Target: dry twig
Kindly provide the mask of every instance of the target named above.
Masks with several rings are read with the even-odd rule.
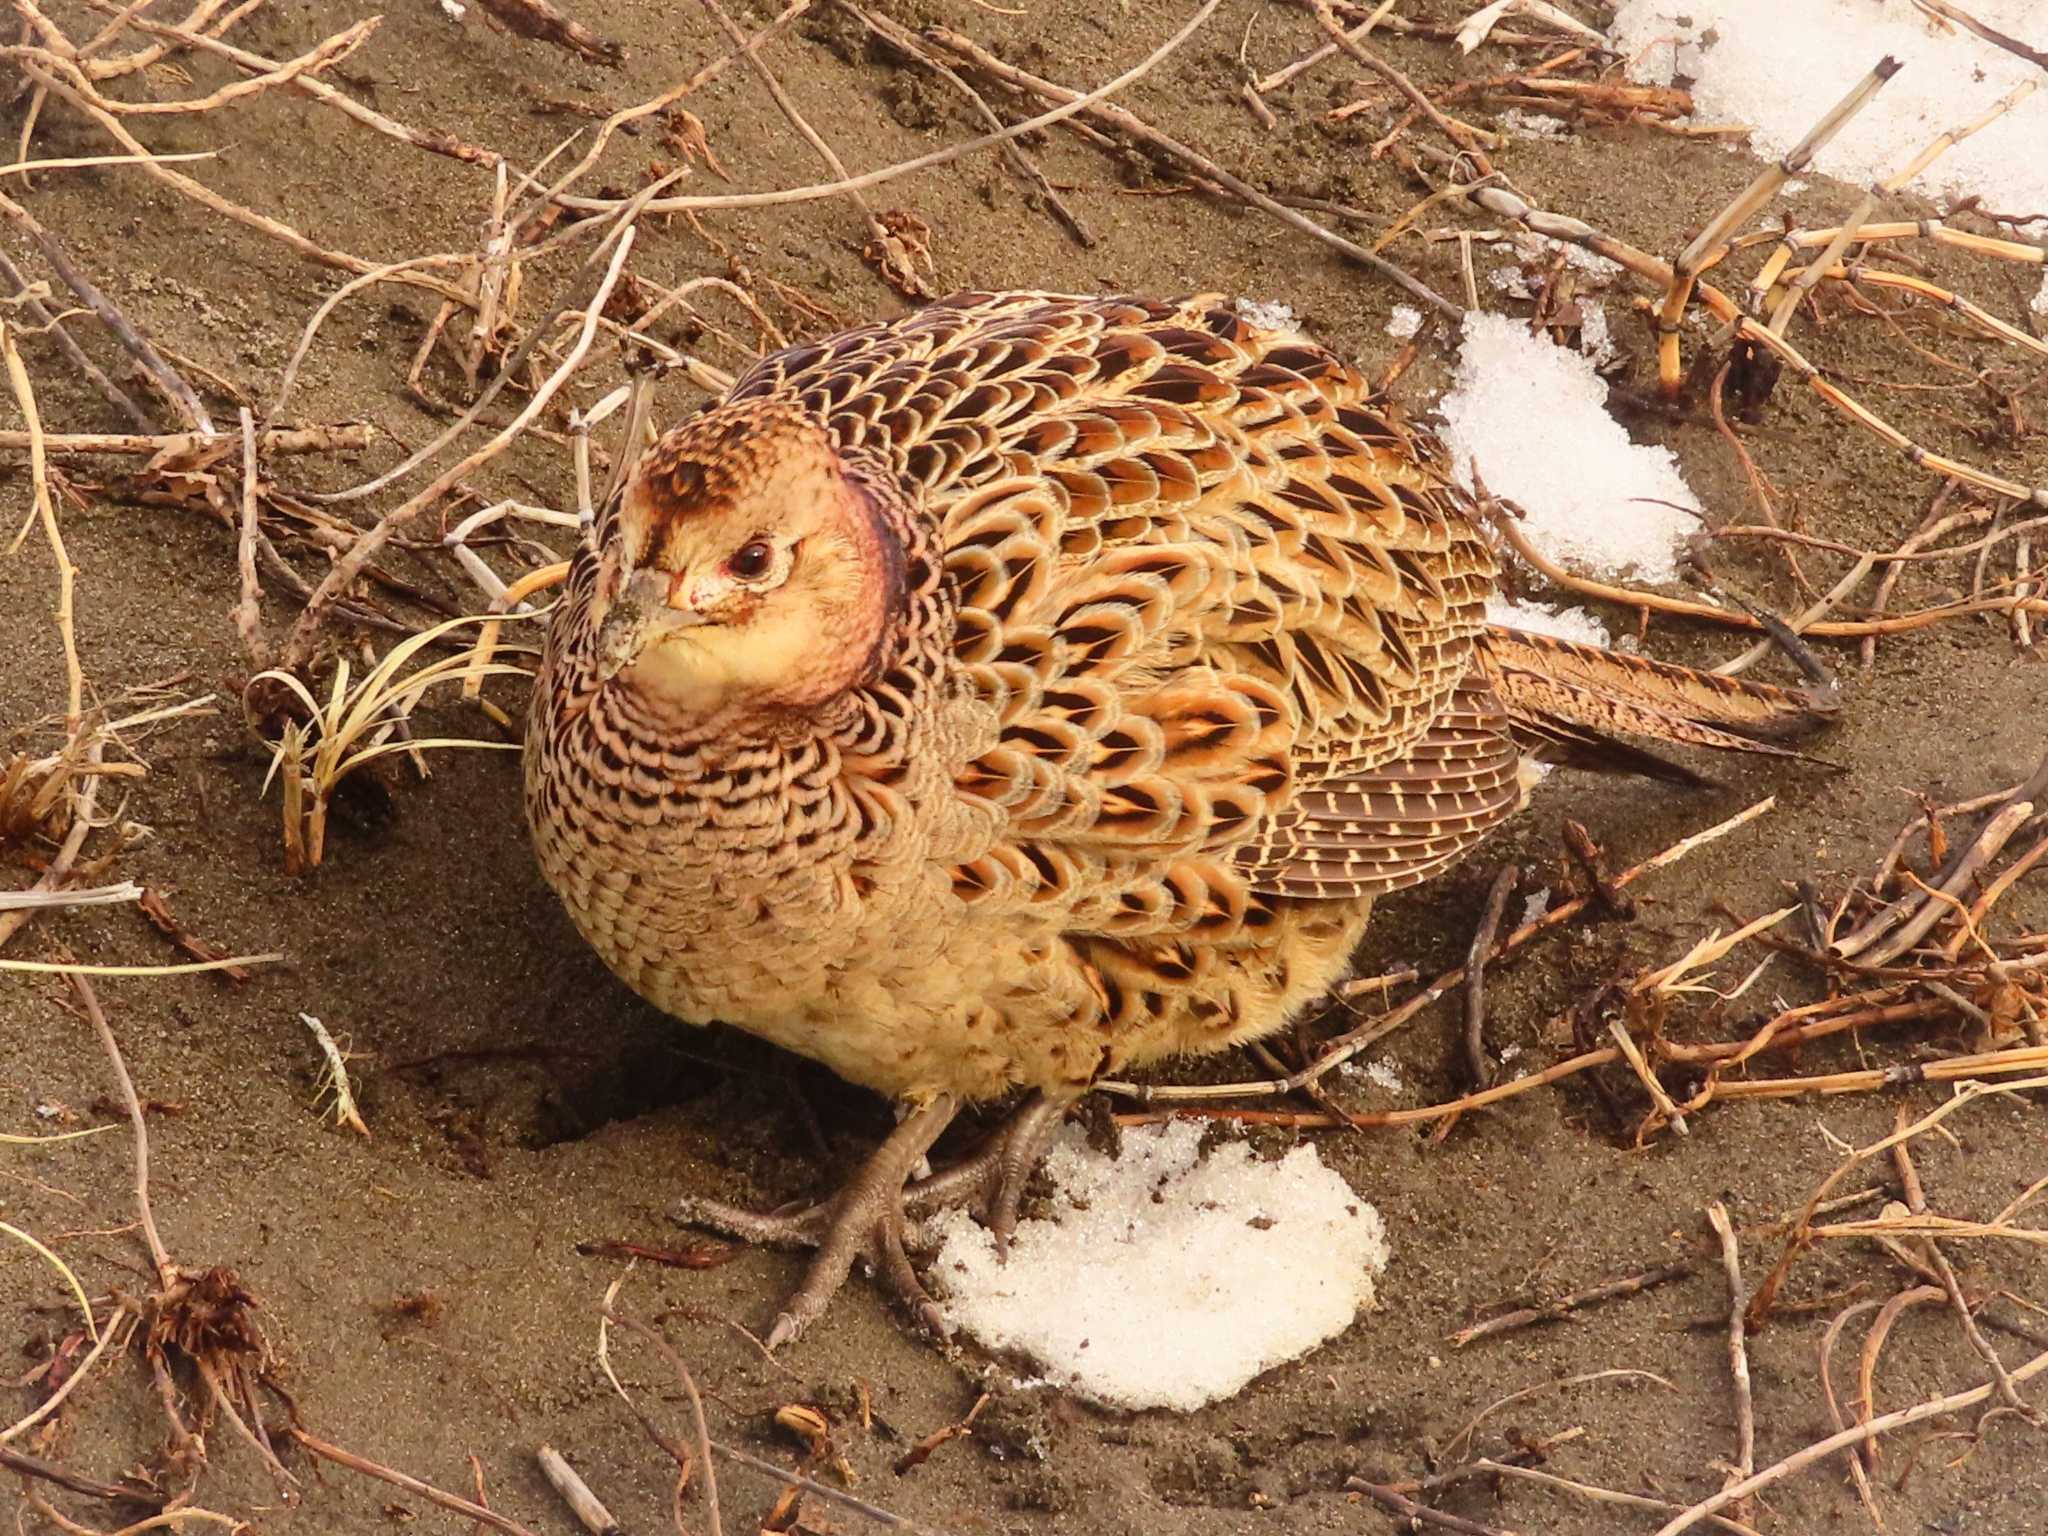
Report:
[[[1730,1483],[1745,1481],[1754,1473],[1755,1443],[1755,1415],[1746,1341],[1746,1295],[1742,1279],[1739,1251],[1734,1228],[1725,1204],[1717,1199],[1707,1207],[1707,1218],[1718,1239],[1730,1292],[1728,1348],[1735,1412],[1737,1448]],[[1743,1506],[1736,1505],[1736,1518],[1747,1519]]]

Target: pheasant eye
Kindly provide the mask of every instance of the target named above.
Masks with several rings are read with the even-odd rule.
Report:
[[[727,562],[728,569],[735,576],[744,580],[756,579],[767,573],[773,561],[773,548],[766,540],[754,540],[744,546],[732,555]]]

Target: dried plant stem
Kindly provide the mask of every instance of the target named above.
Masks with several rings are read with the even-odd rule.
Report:
[[[1174,1100],[1258,1097],[1278,1092],[1271,1082],[1154,1089],[1153,1096],[1174,1106],[1166,1109],[1114,1116],[1121,1125],[1147,1124],[1173,1118],[1206,1118],[1307,1129],[1330,1128],[1376,1129],[1423,1124],[1454,1117],[1627,1059],[1618,1046],[1586,1051],[1510,1081],[1439,1104],[1382,1112],[1267,1111],[1208,1107]],[[1841,1095],[1935,1082],[1980,1086],[1975,1079],[2048,1071],[2048,1047],[2025,1046],[1925,1063],[1787,1078],[1726,1080],[1712,1073],[1700,1091],[1681,1108],[1689,1114],[1719,1100]],[[1727,1041],[1691,1046],[1660,1041],[1658,1051],[1669,1060],[1722,1066],[1765,1050],[1780,1051],[1849,1030],[1951,1015],[1957,1010],[1947,1001],[1931,997],[1885,1008],[1845,1013],[1797,1028],[1765,1029],[1766,1043]],[[2012,1236],[2012,1231],[1991,1232],[1966,1223],[1967,1230],[1937,1225],[1928,1229],[1943,1236]],[[1807,1236],[1849,1237],[1870,1234],[1866,1227],[1842,1225],[1807,1231]],[[2027,1088],[2036,1078],[1999,1086],[2006,1091]],[[1316,1071],[1328,1053],[1304,1073]]]
[[[872,15],[846,0],[837,0],[841,7],[895,49],[924,66],[963,95],[981,119],[994,131],[1006,126],[977,89],[923,45],[914,34],[883,16]],[[1032,185],[1045,206],[1083,248],[1092,248],[1097,241],[1082,220],[1064,201],[1040,167],[1032,160],[1015,140],[1006,140],[1002,147],[1015,172]]]
[[[308,322],[282,374],[273,403],[265,418],[274,421],[281,415],[302,364],[319,329],[338,306],[351,295],[379,282],[395,279],[401,274],[433,267],[464,267],[474,265],[478,259],[474,253],[437,253],[407,259],[377,267],[353,277],[322,302]]]
[[[113,1502],[134,1503],[146,1508],[161,1508],[165,1499],[137,1484],[112,1484],[88,1477],[41,1458],[0,1445],[0,1468],[28,1477],[35,1477],[80,1494]],[[161,1516],[126,1527],[116,1536],[164,1526]],[[225,1517],[185,1507],[183,1512],[192,1517],[204,1517],[221,1524],[236,1525]],[[74,1530],[89,1529],[73,1525]]]
[[[1910,950],[1935,926],[1946,910],[1934,896],[1957,896],[2034,812],[2033,799],[2017,799],[2007,804],[1987,821],[1980,834],[1953,856],[1926,891],[1902,898],[1832,945],[1829,953],[1837,959],[1863,958],[1865,965],[1882,965]]]
[[[1591,1485],[1539,1469],[1483,1457],[1458,1470],[1477,1476],[1503,1477],[1578,1496],[1597,1502],[1664,1513],[1681,1513],[1684,1507],[1669,1500]],[[1715,1526],[1738,1536],[1760,1536],[1756,1529],[1734,1518],[1712,1517]]]
[[[1203,0],[1193,16],[1138,64],[1096,89],[1007,128],[840,181],[767,192],[653,199],[643,207],[648,214],[685,213],[798,204],[865,190],[909,174],[938,167],[1009,140],[1022,137],[1071,118],[1111,96],[1147,74],[1195,33],[1221,4],[1221,0]],[[628,200],[571,196],[563,193],[553,199],[563,207],[586,212],[617,212]]]
[[[72,809],[72,821],[64,839],[30,890],[34,893],[55,892],[61,888],[93,827],[99,787],[103,781],[99,772],[107,739],[103,732],[94,732],[85,749],[85,785]],[[0,949],[37,914],[38,908],[25,907],[0,912]]]
[[[1820,621],[1862,583],[1876,563],[1876,557],[1865,553],[1827,592],[1787,625],[1791,635],[1798,636],[1807,633],[1813,625]],[[1774,634],[1767,634],[1766,638],[1757,642],[1738,656],[1714,668],[1715,673],[1725,676],[1738,675],[1777,650],[1779,641]]]
[[[0,214],[21,228],[38,247],[52,268],[164,391],[192,426],[209,435],[214,429],[206,411],[180,375],[105,295],[73,264],[63,246],[40,221],[12,199],[0,193]]]
[[[1578,219],[1536,208],[1503,186],[1477,185],[1465,189],[1465,197],[1477,206],[1550,238],[1578,246],[1617,263],[1638,277],[1662,290],[1675,280],[1672,264],[1600,231]],[[1713,285],[1696,280],[1696,296],[1718,319],[1732,323],[1741,313],[1734,300]]]
[[[1769,349],[1821,397],[1866,430],[1901,451],[1910,462],[1932,473],[1953,477],[1977,487],[2038,508],[2048,508],[2048,488],[2034,487],[1992,474],[1928,450],[1829,382],[1819,369],[1780,336],[1745,316],[1735,321],[1734,334]],[[2016,604],[2034,608],[2033,599],[2010,599],[1988,607],[1954,604],[1945,612],[1984,611],[2011,611]],[[1824,631],[1817,625],[1812,633],[1851,633],[1848,626],[1833,625]],[[1945,611],[1923,609],[1923,613],[1941,613]],[[2034,611],[2048,611],[2047,605]]]
[[[1916,4],[1964,27],[1986,41],[2044,69],[2048,69],[2048,52],[2031,47],[2007,34],[1988,26],[1948,0],[1916,0]]]
[[[1742,1482],[1753,1475],[1755,1463],[1755,1417],[1746,1339],[1746,1294],[1742,1279],[1739,1250],[1732,1222],[1725,1204],[1717,1199],[1707,1207],[1707,1219],[1718,1239],[1730,1293],[1728,1348],[1736,1422],[1737,1452],[1731,1482]],[[1738,1504],[1736,1518],[1746,1518],[1746,1511]]]
[[[528,206],[509,217],[507,227],[516,245],[527,226],[550,206],[555,204],[598,163],[614,135],[628,124],[663,111],[716,79],[734,60],[752,52],[782,32],[790,23],[807,12],[813,0],[790,0],[776,16],[748,39],[743,47],[714,59],[677,86],[648,100],[612,113],[599,127],[579,161],[535,197]]]
[[[1780,1253],[1771,1270],[1753,1292],[1745,1313],[1750,1327],[1755,1330],[1767,1318],[1795,1258],[1811,1240],[1813,1216],[1837,1184],[1856,1166],[1928,1131],[1962,1109],[1984,1098],[2008,1096],[2048,1084],[2048,1077],[2036,1077],[1998,1084],[1964,1080],[1956,1092],[1919,1120],[1874,1143],[1854,1150],[1810,1195],[1797,1220],[1791,1225]],[[1960,1062],[1938,1063],[1937,1067],[1956,1067],[1955,1077],[1967,1078],[1969,1074]],[[1934,1067],[1914,1070],[1932,1078]]]
[[[424,132],[397,121],[307,73],[296,73],[279,81],[382,134],[415,147],[461,161],[491,166],[502,162],[503,156],[443,132]],[[241,67],[275,75],[283,68],[276,62],[195,29],[193,21],[176,26],[135,15],[128,23],[141,31],[229,59]]]
[[[256,566],[256,543],[259,530],[259,490],[255,423],[251,411],[245,406],[238,412],[243,441],[240,527],[237,558],[240,596],[230,616],[256,669],[267,667],[268,646],[262,632],[260,584]]]
[[[1534,568],[1558,587],[1630,608],[1710,621],[1731,628],[1763,632],[1766,625],[1746,612],[1622,587],[1576,575],[1547,556],[1528,539],[1515,518],[1496,507],[1490,519],[1506,541]],[[1857,638],[1917,630],[1974,613],[2008,613],[2020,608],[2048,614],[2048,599],[2014,597],[1961,600],[1877,620],[1818,620],[1806,626],[1803,635],[1827,638]],[[1930,466],[1965,479],[1983,478],[1979,472],[1943,461],[1937,465],[1929,455]],[[2031,499],[2037,493],[2015,486],[2021,497]],[[2048,493],[2043,493],[2042,504],[2048,506]]]
[[[1927,1236],[1920,1244],[1928,1265],[1936,1275],[1969,1343],[1990,1368],[2001,1401],[2030,1421],[2039,1423],[2039,1415],[2017,1393],[2001,1357],[1983,1334],[1951,1264],[1936,1239]],[[1909,1214],[1925,1217],[1928,1213],[1924,1188],[1912,1161],[1910,1143],[1902,1140],[1891,1149],[1895,1166],[1898,1170]],[[1910,1117],[1903,1105],[1895,1113],[1895,1130],[1904,1130]]]
[[[1346,1479],[1345,1490],[1362,1494],[1403,1520],[1408,1530],[1418,1530],[1426,1526],[1458,1533],[1462,1536],[1513,1536],[1502,1530],[1424,1506],[1391,1488],[1357,1477]]]
[[[1340,49],[1339,41],[1331,40],[1253,83],[1251,89],[1258,95],[1280,88],[1321,61],[1335,55]],[[1382,23],[1388,23],[1390,30],[1409,30],[1408,25],[1388,16],[1397,0],[1381,0],[1380,4],[1344,36],[1360,42]]]
[[[1675,1536],[1728,1507],[1863,1440],[1988,1401],[1996,1390],[1991,1383],[1915,1404],[1831,1435],[1694,1505],[1658,1529],[1654,1536]],[[2015,1385],[2048,1371],[2048,1352],[2043,1352],[2009,1373]]]
[[[51,457],[78,457],[102,454],[122,456],[182,455],[196,451],[210,441],[204,434],[194,432],[166,434],[45,433],[42,437],[43,449]],[[370,446],[374,430],[366,423],[342,423],[289,428],[275,427],[258,430],[259,452],[273,456],[359,451]],[[29,432],[0,430],[0,449],[18,450],[32,447]]]
[[[662,1355],[681,1384],[689,1401],[703,1469],[707,1518],[712,1536],[722,1536],[719,1489],[712,1461],[713,1442],[710,1437],[701,1395],[691,1372],[660,1330],[614,1308],[614,1298],[624,1276],[608,1290],[603,1312],[603,1324],[615,1323],[640,1337]],[[606,1339],[600,1328],[600,1356],[606,1373],[621,1396],[631,1400],[611,1370],[605,1350]]]
[[[1916,466],[2043,509],[2048,509],[2048,487],[2031,487],[1929,451],[1834,385],[1782,336],[1741,313],[1727,295],[1694,278],[1698,298],[1724,323],[1724,336],[1743,338],[1773,353],[1837,411],[1903,453]],[[1579,244],[1613,260],[1675,296],[1684,285],[1671,267],[1579,221],[1541,212],[1501,187],[1477,187],[1467,193],[1471,201],[1542,234]],[[1894,619],[1816,622],[1807,632],[1814,635],[1858,637],[1920,628],[1968,613],[2048,613],[2040,598],[2017,595],[2002,599],[1951,603]],[[1763,628],[1757,621],[1698,604],[1646,594],[1615,596],[1624,590],[1563,575],[1505,529],[1512,543],[1552,580],[1582,592],[1643,609],[1687,614],[1745,628]],[[1952,296],[1927,284],[1929,295],[1944,303]],[[1668,338],[1676,367],[1676,321]]]
[[[1679,350],[1679,327],[1699,274],[1726,255],[1731,237],[1824,147],[1900,68],[1898,60],[1886,56],[1856,84],[1783,158],[1764,169],[1700,233],[1673,262],[1673,277],[1658,314],[1660,386],[1667,395],[1675,395],[1682,383]]]
[[[1091,105],[1081,94],[1000,60],[972,40],[943,27],[928,28],[924,36],[977,69],[1014,87],[1077,110],[1086,103],[1095,117],[1129,137],[1178,159],[1234,196],[1318,240],[1391,281],[1410,296],[1457,321],[1462,319],[1464,311],[1393,263],[1285,205],[1187,145],[1159,131],[1123,107]]]
[[[549,0],[479,0],[483,7],[507,30],[517,35],[545,42],[573,53],[588,61],[616,68],[623,63],[625,55],[621,45],[599,35],[583,24],[566,15]]]
[[[362,1118],[354,1097],[346,1065],[346,1057],[330,1032],[319,1018],[303,1011],[297,1015],[312,1035],[322,1055],[327,1075],[327,1087],[332,1096],[336,1121],[367,1139],[372,1135]]]
[[[382,1481],[508,1536],[536,1536],[528,1528],[484,1506],[446,1492],[407,1474],[355,1454],[322,1440],[294,1424],[284,1431],[286,1436],[311,1454],[339,1466]]]
[[[1767,322],[1769,329],[1781,334],[1803,298],[1835,267],[1881,198],[1892,196],[1957,143],[1979,131],[2036,89],[2036,82],[2026,80],[1973,123],[1944,132],[1908,164],[1885,181],[1869,187],[1816,259],[1787,283]]]
[[[205,961],[159,965],[130,965],[83,963],[64,961],[43,962],[18,960],[0,960],[0,971],[17,971],[27,973],[86,977],[95,976],[163,976],[235,971],[252,965],[278,962],[284,959],[282,951],[241,955]]]
[[[831,146],[806,118],[759,53],[750,47],[747,35],[716,0],[700,0],[705,8],[751,65],[783,117],[810,146],[838,182],[850,180],[845,165]],[[887,254],[901,242],[878,217],[858,188],[850,187],[847,194],[865,220],[875,251]],[[895,262],[882,255],[883,266],[915,297],[931,297],[930,290],[907,261]]]
[[[1544,1306],[1519,1309],[1498,1315],[1458,1331],[1447,1337],[1453,1348],[1463,1348],[1481,1339],[1564,1318],[1580,1309],[1632,1296],[1692,1274],[1696,1266],[1688,1260],[1574,1291]]]
[[[308,259],[325,266],[360,274],[375,270],[375,264],[348,253],[325,248],[295,228],[236,203],[199,182],[161,164],[130,132],[116,115],[94,105],[87,97],[37,64],[29,61],[22,67],[31,78],[82,111],[135,157],[143,170],[186,197],[211,210],[283,244]],[[466,297],[460,289],[429,277],[410,275],[401,280],[457,300]]]
[[[615,251],[585,310],[576,339],[560,365],[542,383],[510,424],[383,518],[339,557],[306,604],[283,649],[281,664],[286,670],[300,670],[311,658],[319,627],[326,613],[382,547],[404,525],[481,466],[500,454],[548,405],[580,365],[597,331],[597,320],[620,277],[634,242],[635,230],[629,225],[620,231]]]
[[[141,431],[152,432],[156,423],[129,394],[114,383],[87,355],[60,322],[32,291],[26,278],[5,252],[0,252],[0,273],[16,290],[15,299],[29,319],[55,342],[68,361]],[[0,434],[1,440],[13,434]]]
[[[109,60],[95,57],[131,26],[144,25],[140,13],[146,7],[135,0],[117,10],[110,0],[92,0],[93,8],[112,17],[100,32],[76,49],[74,58],[94,81],[117,78],[149,68],[188,44],[190,39],[157,43]],[[197,36],[218,37],[263,4],[265,0],[244,0],[220,15],[227,0],[198,0],[182,24],[182,30]]]
[[[66,732],[75,738],[82,728],[84,679],[74,629],[74,590],[76,570],[69,558],[50,492],[41,420],[33,387],[7,322],[0,318],[0,352],[18,406],[26,423],[31,459],[31,485],[35,508],[58,569],[59,591],[56,620],[62,642],[67,682]]]
[[[1485,1088],[1493,1077],[1484,1041],[1485,1007],[1484,973],[1486,964],[1492,953],[1505,906],[1520,876],[1519,867],[1511,863],[1499,870],[1491,886],[1481,921],[1468,948],[1466,964],[1464,1038],[1467,1070],[1473,1087]]]
[[[552,1445],[542,1444],[536,1450],[536,1459],[544,1475],[591,1536],[620,1536],[620,1525],[566,1459]]]
[[[1492,177],[1494,169],[1484,150],[1468,127],[1449,118],[1400,71],[1364,47],[1361,33],[1347,33],[1333,15],[1328,0],[1309,0],[1310,5],[1332,42],[1355,60],[1388,82],[1448,138],[1471,162],[1479,177]]]
[[[340,63],[359,48],[381,23],[382,17],[370,17],[326,39],[305,54],[218,89],[203,98],[134,102],[113,100],[96,91],[85,72],[70,61],[43,49],[6,50],[20,57],[35,58],[71,76],[81,92],[98,107],[121,116],[156,115],[191,115],[213,110],[236,99],[290,82]]]
[[[1622,1058],[1633,1072],[1649,1097],[1657,1114],[1680,1135],[1689,1135],[1689,1127],[1683,1111],[1670,1097],[1656,1076],[1623,1020],[1615,1019],[1609,1022],[1608,1033],[1614,1040]]]
[[[35,1408],[0,1432],[0,1446],[4,1446],[57,1412],[74,1389],[90,1376],[99,1359],[111,1348],[121,1353],[132,1338],[139,1320],[132,1308],[124,1304],[102,1329],[88,1353],[73,1367],[56,1389]]]
[[[87,977],[73,972],[71,980],[112,1067],[131,1123],[134,1138],[133,1177],[138,1221],[157,1274],[159,1286],[167,1290],[177,1279],[177,1270],[156,1228],[149,1188],[149,1145],[142,1107],[118,1043]]]
[[[1669,1391],[1677,1391],[1676,1384],[1668,1378],[1649,1371],[1625,1368],[1609,1368],[1548,1380],[1517,1390],[1495,1400],[1472,1417],[1447,1441],[1440,1460],[1454,1461],[1465,1456],[1480,1425],[1501,1410],[1551,1392],[1609,1381],[1648,1382]],[[1441,1486],[1440,1479],[1434,1478],[1415,1486],[1422,1488]]]
[[[1959,481],[1945,480],[1937,491],[1918,529],[1894,552],[1880,581],[1871,605],[1872,616],[1881,617],[1888,607],[1890,598],[1910,559],[1928,553],[1938,556],[1940,551],[1926,552],[1922,548],[1959,523],[1973,523],[1983,519],[1982,509],[1972,507],[1952,516],[1943,516],[1947,503],[1959,488]],[[1877,637],[1869,636],[1861,641],[1861,662],[1866,672],[1875,666]]]

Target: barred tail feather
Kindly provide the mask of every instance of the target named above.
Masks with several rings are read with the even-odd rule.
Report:
[[[1719,750],[1797,757],[1805,755],[1781,744],[1817,729],[1835,713],[1834,700],[1818,693],[1755,683],[1498,626],[1489,627],[1478,650],[1478,665],[1506,709],[1510,731],[1525,753],[1541,761],[1606,771],[1630,772],[1682,783],[1702,783],[1701,775],[1617,737],[1629,736]]]

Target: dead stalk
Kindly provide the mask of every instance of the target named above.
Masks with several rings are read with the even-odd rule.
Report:
[[[609,263],[583,313],[581,326],[567,356],[539,387],[512,422],[382,519],[341,555],[313,593],[292,630],[283,651],[281,666],[296,673],[310,661],[324,614],[398,530],[484,464],[499,455],[529,425],[537,419],[583,361],[596,332],[598,318],[620,277],[634,242],[635,230],[628,225],[621,231]]]
[[[1736,1419],[1737,1453],[1730,1482],[1743,1482],[1753,1475],[1755,1462],[1755,1417],[1747,1349],[1745,1309],[1747,1304],[1735,1231],[1725,1204],[1717,1200],[1707,1206],[1707,1220],[1717,1236],[1730,1293],[1728,1348]],[[1738,1504],[1735,1518],[1747,1519],[1744,1507]]]

